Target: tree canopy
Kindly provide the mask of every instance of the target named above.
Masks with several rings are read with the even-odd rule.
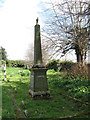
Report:
[[[0,60],[8,61],[7,60],[7,53],[5,49],[6,48],[0,47]]]

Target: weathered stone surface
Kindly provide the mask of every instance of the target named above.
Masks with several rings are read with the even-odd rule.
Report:
[[[38,19],[35,21],[37,21],[34,29],[36,30],[34,30],[35,32],[34,45],[34,65],[38,65],[42,64],[42,56],[41,43],[40,30],[40,25],[38,23]]]
[[[29,94],[34,98],[38,96],[41,97],[49,97],[50,95],[50,91],[43,91],[35,92],[31,90],[29,90]]]
[[[46,74],[46,70],[48,69],[44,68],[34,68],[32,69],[31,70],[31,84],[30,82],[31,90],[33,90],[34,92],[43,91],[47,91],[48,89],[47,79]]]
[[[48,90],[48,86],[46,73],[47,69],[43,66],[42,57],[41,43],[40,30],[40,25],[38,23],[38,19],[36,20],[35,31],[34,46],[34,64],[32,68],[31,69],[31,75],[30,86],[29,95],[30,93],[32,97],[43,95],[47,96],[51,94],[50,93]]]

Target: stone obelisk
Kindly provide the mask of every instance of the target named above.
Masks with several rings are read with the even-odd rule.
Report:
[[[36,20],[36,24],[34,30],[35,28],[34,38],[35,36],[34,41],[34,67],[38,66],[39,68],[41,64],[42,67],[42,57],[41,44],[40,30],[40,25],[38,23],[38,17]]]
[[[43,66],[42,55],[41,42],[40,29],[40,25],[38,23],[38,17],[36,20],[36,24],[34,28],[34,64],[32,68],[31,67],[31,72],[30,87],[29,93],[32,97],[39,96],[51,95],[50,94],[48,90],[47,76],[46,73],[47,69]]]

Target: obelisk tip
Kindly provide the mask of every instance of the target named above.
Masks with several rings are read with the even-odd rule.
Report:
[[[38,23],[38,16],[36,20],[36,26]]]

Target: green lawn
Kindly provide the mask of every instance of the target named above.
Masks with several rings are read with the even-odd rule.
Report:
[[[2,118],[16,118],[20,116],[17,114],[16,113],[16,109],[12,102],[11,97],[9,92],[9,88],[12,91],[15,98],[17,104],[21,110],[22,115],[26,118],[25,113],[24,115],[24,110],[27,110],[28,112],[28,117],[33,118],[59,118],[63,117],[72,116],[80,113],[86,111],[87,114],[88,109],[87,105],[86,105],[83,103],[75,101],[72,99],[64,95],[69,95],[73,97],[75,97],[75,95],[77,92],[76,98],[82,100],[80,101],[88,102],[88,98],[87,95],[88,91],[87,89],[83,89],[86,87],[87,83],[87,81],[82,84],[78,82],[79,87],[75,84],[75,80],[63,78],[62,75],[64,73],[56,72],[53,70],[48,70],[47,72],[48,84],[50,92],[50,98],[32,99],[30,95],[29,96],[28,91],[30,88],[30,72],[27,70],[20,68],[7,68],[7,78],[8,82],[6,83],[5,83],[2,75]],[[21,102],[23,99],[25,104],[24,107]],[[84,115],[83,118],[85,117],[86,119],[88,116],[89,115]],[[77,87],[76,89],[73,85],[76,85]],[[15,87],[17,91],[17,93],[15,93]],[[77,91],[80,89],[81,93]],[[77,96],[81,95],[81,97],[77,97]],[[82,93],[82,90],[86,92],[84,92]],[[82,117],[82,115],[78,116],[81,117]],[[84,94],[83,96],[82,94]],[[70,82],[67,82],[68,81]]]

